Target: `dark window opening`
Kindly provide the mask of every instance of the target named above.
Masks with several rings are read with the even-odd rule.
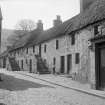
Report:
[[[74,45],[75,43],[75,34],[72,34],[71,37],[71,45]]]
[[[75,59],[75,63],[78,64],[79,64],[80,60],[80,54],[78,53],[76,53]]]
[[[27,47],[26,53],[28,54],[28,49]]]
[[[56,63],[56,58],[54,56],[53,61],[53,65],[57,64]]]
[[[56,40],[56,49],[60,48],[59,47],[59,42],[60,41]]]
[[[21,60],[21,67],[23,70],[23,60]]]
[[[33,46],[33,54],[35,51],[35,46]]]
[[[44,52],[46,52],[46,49],[47,45],[45,43],[44,48]]]

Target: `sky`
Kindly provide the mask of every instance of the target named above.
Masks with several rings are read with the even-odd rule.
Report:
[[[44,25],[44,29],[47,29],[53,26],[53,20],[56,19],[56,15],[60,15],[63,22],[64,21],[65,21],[71,18],[79,13],[80,9],[80,5],[79,0],[0,0],[0,4],[2,12],[3,18],[3,28],[12,29],[14,29],[16,24],[17,24],[17,22],[23,19],[30,19],[34,21],[36,24],[38,20],[41,19]]]

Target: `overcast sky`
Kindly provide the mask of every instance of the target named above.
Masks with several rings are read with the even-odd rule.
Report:
[[[63,21],[64,21],[71,18],[72,17],[79,13],[80,9],[79,8],[79,0],[0,0],[1,10],[2,8],[3,20],[3,28],[6,28],[13,29],[15,25],[19,20],[24,19],[30,19],[36,22],[40,19],[43,21],[44,25],[44,29],[46,29],[52,26],[53,22],[52,22],[56,17],[56,15],[60,15]]]

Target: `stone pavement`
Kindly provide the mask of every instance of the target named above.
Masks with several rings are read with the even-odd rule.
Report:
[[[103,91],[95,90],[91,89],[89,84],[83,84],[73,80],[70,78],[65,77],[63,76],[50,74],[42,75],[31,73],[30,73],[23,71],[17,71],[17,73],[19,73],[23,75],[30,76],[34,78],[42,80],[47,82],[53,84],[67,88],[82,92],[88,94],[98,97],[105,99],[105,91]]]
[[[0,102],[4,103],[7,105],[105,105],[105,99],[88,94],[86,94],[82,92],[77,91],[67,88],[66,88],[62,86],[56,85],[53,83],[48,82],[45,80],[40,79],[45,77],[50,80],[54,78],[54,75],[39,75],[27,73],[23,72],[25,74],[22,74],[22,72],[20,72],[17,73],[15,72],[3,70],[4,71],[0,71],[2,74],[3,82],[0,83],[0,98],[1,96]],[[57,80],[55,79],[53,80],[63,81],[62,77],[57,76]],[[69,83],[68,78],[66,78],[65,77],[65,84],[68,80]],[[38,78],[35,78],[33,77],[37,77]]]

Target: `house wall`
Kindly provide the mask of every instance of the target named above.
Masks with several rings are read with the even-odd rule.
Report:
[[[75,33],[75,44],[73,45],[71,45],[71,37],[72,33],[71,35],[66,35],[58,38],[52,39],[54,40],[47,41],[43,43],[42,44],[42,52],[41,54],[43,59],[46,59],[48,65],[51,71],[52,69],[53,71],[53,60],[54,56],[56,58],[56,62],[55,67],[56,72],[60,72],[61,65],[60,62],[60,58],[61,56],[65,56],[65,73],[67,73],[67,55],[70,54],[72,55],[72,68],[70,74],[71,74],[75,73],[79,75],[79,77],[76,77],[80,79],[80,80],[84,78],[85,81],[89,79],[90,75],[89,76],[90,68],[90,51],[88,47],[89,45],[89,41],[88,41],[91,37],[95,36],[94,35],[92,27],[89,27],[87,28]],[[75,64],[75,54],[78,53],[80,54],[80,62],[79,64]],[[59,49],[56,50],[56,40],[59,40]],[[44,51],[44,47],[45,43],[47,45],[47,49],[45,53]]]
[[[49,68],[49,70],[53,72],[53,67],[56,67],[55,68],[55,71],[60,73],[61,71],[61,56],[64,56],[65,58],[65,68],[64,73],[67,73],[67,55],[71,54],[72,56],[72,67],[69,73],[70,74],[76,74],[76,79],[82,80],[83,79],[85,81],[90,81],[89,79],[91,75],[90,76],[90,71],[92,67],[91,68],[90,61],[91,57],[89,56],[92,56],[90,52],[90,49],[88,48],[89,44],[89,39],[94,36],[94,33],[92,27],[89,27],[87,28],[75,33],[75,44],[73,45],[71,45],[71,38],[72,34],[68,35],[69,34],[59,37],[60,38],[55,38],[51,40],[45,42],[41,44],[41,56],[43,60],[46,60],[47,64],[47,65]],[[28,55],[26,52],[27,48],[21,49],[20,49],[19,53],[20,54],[16,53],[16,57],[17,63],[19,60],[19,65],[21,69],[21,61],[22,59],[24,63],[24,70],[29,71],[30,71],[30,58],[32,61],[32,72],[37,72],[37,60],[35,56],[35,55],[39,54],[39,45],[36,45],[35,47],[35,51],[33,54],[33,46],[28,48]],[[75,61],[75,57],[76,53],[79,53],[80,55],[80,60],[79,64],[76,64]],[[59,42],[59,47],[60,48],[56,49],[56,40],[60,41]],[[54,66],[53,62],[53,59],[56,58],[56,62],[55,66]],[[44,47],[46,44],[46,52],[44,52]]]
[[[22,49],[24,50],[20,49],[19,50],[19,55],[17,52],[16,54],[15,58],[16,56],[16,60],[22,70],[22,59],[23,61],[23,70],[29,72],[30,72],[30,65],[32,69],[31,73],[32,72],[37,72],[36,67],[37,69],[37,64],[36,66],[37,63],[36,62],[35,53],[33,53],[33,47],[29,47],[28,50],[28,54],[27,52],[27,48]],[[32,60],[32,67],[30,64],[30,60]]]

